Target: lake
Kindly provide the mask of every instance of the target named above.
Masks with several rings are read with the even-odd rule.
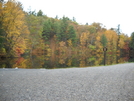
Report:
[[[69,68],[78,67],[82,68],[85,67],[89,67],[105,65],[110,65],[115,64],[128,62],[130,58],[129,59],[129,54],[125,54],[121,55],[116,53],[116,54],[111,53],[101,54],[93,54],[95,53],[87,54],[80,54],[82,53],[76,54],[67,54],[64,53],[60,54],[51,54],[42,55],[44,54],[32,55],[26,55],[22,57],[10,59],[1,59],[0,62],[0,67],[3,68],[14,68],[18,67],[19,68],[34,69],[43,68],[47,69],[64,68]]]

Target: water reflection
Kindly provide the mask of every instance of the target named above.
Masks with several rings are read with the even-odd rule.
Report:
[[[93,54],[95,55],[87,54],[68,54],[63,53],[61,54],[55,55],[57,54],[49,55],[50,54],[44,55],[38,55],[26,56],[18,58],[10,59],[6,59],[0,60],[0,67],[3,68],[17,68],[15,67],[22,68],[44,68],[49,69],[60,68],[64,68],[81,67],[86,67],[97,66],[104,65],[104,62],[107,65],[115,64],[120,63],[124,63],[128,61],[129,61],[129,55],[121,56],[119,54],[107,53],[106,57],[105,55],[106,60],[106,62],[104,58],[104,54]]]

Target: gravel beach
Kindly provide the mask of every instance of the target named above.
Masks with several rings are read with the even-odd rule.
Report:
[[[0,101],[134,101],[134,63],[127,63],[123,64],[120,64],[108,66],[93,67],[81,68],[55,69],[0,69]]]

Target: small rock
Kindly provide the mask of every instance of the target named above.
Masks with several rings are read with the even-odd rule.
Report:
[[[14,68],[17,69],[18,69],[18,67]]]

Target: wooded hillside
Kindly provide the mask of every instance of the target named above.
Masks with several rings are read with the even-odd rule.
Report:
[[[90,53],[90,52],[94,53],[103,52],[103,47],[107,47],[107,48],[109,52],[118,53],[122,50],[125,52],[128,52],[130,48],[134,50],[134,44],[133,46],[134,40],[133,40],[134,34],[133,32],[131,37],[129,37],[123,33],[119,33],[119,28],[116,28],[106,29],[103,24],[94,22],[90,25],[87,23],[84,25],[79,24],[74,18],[71,19],[65,16],[61,17],[63,18],[58,18],[58,16],[54,17],[56,18],[51,18],[43,14],[43,11],[39,10],[37,13],[34,11],[24,12],[21,3],[14,0],[8,0],[7,2],[1,1],[0,2],[0,57],[17,57],[21,55],[22,54],[38,54],[36,53],[47,54],[68,53],[86,53],[86,52]]]

